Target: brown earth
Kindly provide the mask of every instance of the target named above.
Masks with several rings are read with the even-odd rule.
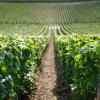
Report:
[[[47,49],[43,57],[39,68],[41,69],[37,72],[38,77],[36,78],[38,79],[37,82],[36,87],[37,85],[36,91],[33,90],[31,94],[29,95],[29,99],[27,100],[71,100],[70,97],[70,88],[64,84],[65,83],[61,80],[63,80],[61,76],[63,75],[61,75],[62,73],[61,68],[59,67],[55,50],[54,38],[54,34],[52,32],[49,44]]]

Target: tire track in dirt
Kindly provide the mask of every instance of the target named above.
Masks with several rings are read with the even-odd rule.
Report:
[[[31,95],[29,98],[29,100],[57,100],[57,97],[55,96],[53,91],[55,86],[56,86],[57,77],[56,76],[55,65],[56,67],[55,62],[55,56],[54,52],[55,54],[54,45],[54,37],[52,32],[48,47],[45,53],[43,58],[42,59],[40,67],[41,69],[40,68],[40,73],[38,77],[37,88],[36,92],[34,96]]]
[[[28,100],[71,100],[71,92],[70,87],[67,81],[67,85],[65,81],[65,80],[63,76],[63,72],[58,61],[57,54],[57,50],[55,48],[55,42],[54,40],[55,38],[53,33],[51,33],[51,35],[49,43],[46,51],[41,61],[41,63],[39,69],[37,73],[38,77],[36,78],[38,79],[37,82],[36,86],[37,86],[35,91],[33,90]]]

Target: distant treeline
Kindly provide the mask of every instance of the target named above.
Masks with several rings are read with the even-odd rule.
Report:
[[[82,1],[100,1],[100,0],[0,0],[0,2],[76,2],[79,1],[77,2]]]

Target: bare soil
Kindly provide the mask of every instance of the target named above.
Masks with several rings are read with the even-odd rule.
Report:
[[[60,72],[62,72],[59,66],[57,59],[55,47],[54,40],[54,35],[52,32],[49,44],[47,49],[43,57],[39,68],[41,69],[37,72],[38,77],[36,78],[38,79],[37,82],[36,86],[37,86],[35,90],[33,89],[32,93],[29,95],[29,99],[27,100],[71,100],[70,97],[70,88],[64,84],[65,83],[61,80],[63,80],[61,76],[62,73]]]

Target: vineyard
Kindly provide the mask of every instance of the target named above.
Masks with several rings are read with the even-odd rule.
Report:
[[[81,2],[74,2],[71,0],[71,2],[47,3],[6,3],[4,2],[0,3],[0,100],[100,100],[100,4],[99,0],[95,1]]]

